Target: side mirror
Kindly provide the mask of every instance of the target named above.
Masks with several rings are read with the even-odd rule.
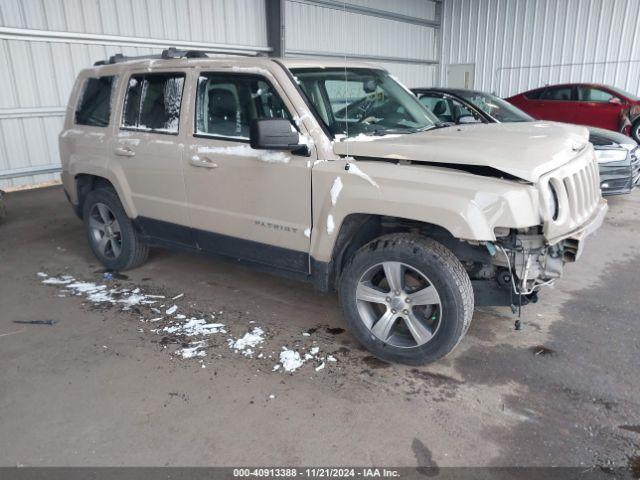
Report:
[[[457,123],[460,124],[466,124],[481,123],[481,121],[473,116],[474,115],[463,115],[459,117],[458,118]]]
[[[621,105],[622,103],[621,99],[620,99],[617,97],[611,97],[608,102],[611,104],[617,105]]]
[[[259,119],[251,121],[250,130],[250,146],[254,149],[279,150],[296,150],[300,148],[298,133],[289,120],[282,119]]]

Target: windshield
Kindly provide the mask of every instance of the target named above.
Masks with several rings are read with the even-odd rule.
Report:
[[[471,103],[477,108],[490,116],[500,122],[527,122],[535,120],[532,117],[508,102],[496,96],[486,93],[470,91],[460,91],[456,93]]]
[[[317,115],[324,123],[332,135],[341,135],[352,137],[362,134],[369,135],[383,135],[389,133],[410,133],[436,126],[439,122],[417,99],[413,94],[384,71],[373,69],[348,69],[338,68],[332,69],[303,68],[291,70],[293,74],[315,110]]]

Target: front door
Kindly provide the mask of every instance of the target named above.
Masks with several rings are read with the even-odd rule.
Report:
[[[249,128],[251,120],[262,118],[282,118],[292,120],[294,111],[284,96],[271,82],[261,75],[201,71],[197,77],[195,100],[195,125],[184,159],[184,173],[192,227],[199,247],[212,252],[297,272],[309,272],[309,230],[311,226],[311,167],[316,154],[314,148],[301,152],[254,150],[249,146]]]
[[[181,103],[185,78],[184,72],[134,73],[126,81],[123,107],[120,125],[113,142],[110,169],[121,177],[121,184],[129,188],[128,194],[137,213],[137,220],[147,235],[180,245],[192,246],[193,242],[189,229],[189,218],[182,169],[182,157],[184,153],[184,125],[180,124]]]
[[[587,86],[578,86],[577,91],[576,114],[575,123],[583,125],[587,125],[612,130],[618,130],[620,123],[621,110],[625,108],[623,100],[609,92],[598,88]]]

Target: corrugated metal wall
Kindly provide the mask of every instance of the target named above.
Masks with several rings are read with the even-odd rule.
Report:
[[[236,50],[266,50],[267,44],[264,0],[0,0],[0,176],[40,168],[45,172],[58,166],[57,136],[61,128],[63,111],[78,70],[118,52],[128,55],[142,55],[161,52],[162,47],[172,45],[195,48],[212,48],[229,47]],[[0,179],[0,188],[42,182],[56,178],[57,174],[39,174],[10,179]]]
[[[132,56],[158,53],[166,46],[189,48],[221,48],[231,51],[268,51],[265,0],[0,0],[0,188],[41,182],[57,178],[54,172],[59,166],[57,136],[61,128],[65,104],[78,71],[94,62],[119,52]],[[329,0],[285,0],[286,43],[289,55],[326,53],[371,56],[408,85],[432,85],[436,79],[439,35],[437,25],[438,3],[430,0],[348,0],[348,13],[339,8],[344,2]]]
[[[640,50],[637,45],[640,40],[640,0],[445,0],[443,7],[442,72],[440,82],[447,85],[446,70],[448,64],[475,63],[474,88],[491,91],[504,97],[542,85],[566,82],[593,82],[610,84],[634,93],[640,93]]]
[[[438,58],[438,28],[428,24],[438,21],[437,2],[426,0],[404,0],[400,1],[376,0],[348,0],[345,5],[343,1],[327,2],[317,2],[306,0],[286,0],[285,11],[286,50],[288,56],[305,56],[323,54],[346,54],[350,56],[369,57],[371,62],[382,65],[409,86],[432,86],[436,79]],[[349,6],[366,7],[361,11],[350,11]],[[385,19],[385,12],[391,15]],[[346,11],[341,7],[346,5]]]

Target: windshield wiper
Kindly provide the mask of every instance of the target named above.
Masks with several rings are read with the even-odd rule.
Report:
[[[419,129],[418,131],[422,132],[427,131],[438,129],[445,128],[452,126],[453,124],[445,122],[439,122],[432,125]]]

